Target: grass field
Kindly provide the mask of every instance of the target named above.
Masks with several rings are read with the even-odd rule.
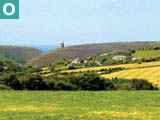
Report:
[[[133,56],[147,59],[156,58],[160,57],[160,50],[146,50],[144,51],[138,51],[134,54],[133,55]]]
[[[116,92],[108,91],[110,92],[105,91],[99,92],[83,92],[85,91],[77,92],[54,92],[34,91],[36,92],[30,91],[0,91],[0,120],[116,120],[160,120],[160,91],[120,91]]]

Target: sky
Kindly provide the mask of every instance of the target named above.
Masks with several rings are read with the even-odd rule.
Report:
[[[160,0],[20,0],[20,19],[16,20],[0,20],[0,44],[15,45],[32,45],[30,44],[39,45],[57,45],[64,40],[65,44],[72,45],[77,44],[100,43],[106,42],[127,41],[160,41],[160,35]]]

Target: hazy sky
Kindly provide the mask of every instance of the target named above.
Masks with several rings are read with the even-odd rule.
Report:
[[[63,40],[65,40],[66,44],[77,44],[90,43],[101,42],[124,41],[152,40],[160,40],[160,0],[20,0],[20,20],[0,20],[0,44],[16,44],[20,45],[33,44],[47,44],[54,45],[59,44]]]

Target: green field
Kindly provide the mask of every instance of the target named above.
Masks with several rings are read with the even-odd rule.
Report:
[[[108,91],[110,92],[105,91],[99,92],[83,92],[85,91],[77,92],[54,92],[34,91],[36,92],[30,91],[0,91],[0,120],[116,120],[160,120],[160,91],[122,91],[116,92]]]
[[[156,58],[160,57],[160,50],[147,50],[143,51],[138,51],[134,54],[133,55],[134,57],[138,57],[148,59]]]

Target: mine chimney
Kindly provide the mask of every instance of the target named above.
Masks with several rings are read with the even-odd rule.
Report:
[[[64,40],[61,44],[60,42],[61,48],[64,48],[65,47],[64,42]]]

